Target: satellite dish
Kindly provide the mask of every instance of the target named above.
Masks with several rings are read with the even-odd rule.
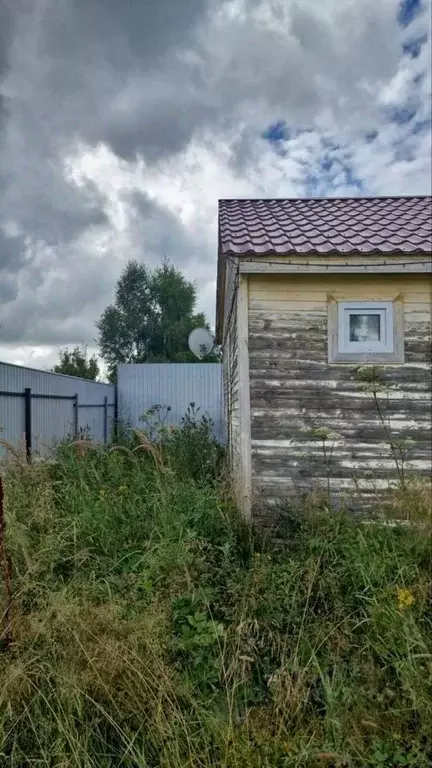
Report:
[[[191,352],[199,358],[201,358],[207,355],[212,351],[214,344],[213,338],[210,332],[204,328],[195,328],[189,335],[188,342]]]

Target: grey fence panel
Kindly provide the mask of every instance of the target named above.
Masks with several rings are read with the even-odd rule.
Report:
[[[23,443],[23,436],[25,429],[25,405],[24,392],[26,388],[31,388],[31,416],[32,450],[43,455],[49,455],[53,444],[75,431],[76,420],[75,397],[78,401],[78,426],[82,428],[88,426],[90,434],[95,440],[102,441],[111,434],[114,418],[115,386],[64,375],[31,369],[0,362],[0,437],[15,446]],[[2,392],[15,393],[15,396],[1,395]],[[5,451],[0,444],[0,455]],[[105,411],[107,415],[107,423],[105,426]],[[37,396],[50,396],[50,398]]]
[[[61,400],[32,398],[32,403],[31,407],[32,415],[31,419],[32,433],[32,451],[37,454],[46,457],[52,454],[55,444],[59,442],[69,434],[74,434],[74,400]]]
[[[18,448],[24,446],[25,419],[24,416],[24,397],[4,397],[0,396],[0,439],[4,439],[10,444]],[[0,443],[0,457],[6,451]]]
[[[104,407],[94,406],[92,407],[80,407],[78,415],[79,420],[78,424],[80,428],[87,429],[89,436],[102,442],[105,442],[104,427]],[[112,432],[114,420],[114,405],[111,399],[107,405],[107,430],[106,439],[109,440],[112,436]]]
[[[211,418],[214,424],[214,435],[222,442],[225,438],[223,415],[222,365],[218,363],[164,363],[160,364],[124,364],[117,367],[119,418],[134,427],[142,427],[141,416],[150,408],[156,405],[165,407],[170,406],[171,410],[167,413],[166,424],[179,425],[192,401],[201,414],[205,414]]]

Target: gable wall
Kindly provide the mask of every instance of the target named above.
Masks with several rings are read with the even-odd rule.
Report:
[[[365,502],[397,478],[396,466],[372,401],[361,389],[355,375],[356,364],[327,364],[327,305],[329,294],[337,299],[356,300],[391,300],[401,293],[404,307],[405,364],[384,367],[386,378],[398,387],[383,399],[393,436],[414,438],[416,444],[409,453],[407,466],[411,471],[429,473],[431,453],[430,350],[431,306],[431,279],[424,275],[401,276],[325,275],[249,275],[249,362],[251,413],[252,480],[255,509],[259,511],[262,500],[266,508],[299,490],[308,490],[317,484],[327,485],[327,472],[320,443],[312,439],[307,431],[316,426],[331,427],[342,436],[335,444],[330,473],[332,493],[338,498],[360,490]]]

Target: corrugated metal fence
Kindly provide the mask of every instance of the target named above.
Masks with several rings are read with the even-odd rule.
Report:
[[[150,408],[160,404],[166,425],[179,425],[190,404],[194,403],[198,418],[204,414],[212,419],[214,426],[214,436],[223,443],[225,439],[222,379],[222,366],[218,363],[166,363],[161,364],[125,364],[118,366],[118,393],[119,419],[134,427],[143,427],[140,417]],[[169,405],[170,411],[166,411]]]
[[[69,434],[77,434],[82,429],[87,428],[91,437],[96,440],[106,442],[109,438],[115,417],[116,403],[116,386],[94,382],[75,377],[35,370],[0,362],[0,438],[15,446],[26,442],[28,449],[42,456],[49,456],[54,443],[59,441]],[[4,447],[0,444],[0,456],[4,451]]]
[[[68,435],[74,435],[87,428],[91,438],[105,443],[109,440],[116,418],[133,427],[143,427],[140,417],[150,408],[159,404],[165,424],[179,425],[189,406],[194,402],[196,417],[206,415],[212,419],[215,438],[225,442],[222,378],[222,366],[217,363],[130,364],[118,366],[118,386],[102,384],[75,377],[35,370],[0,362],[0,438],[14,446],[25,444],[28,451],[43,456],[51,455],[53,446]],[[0,443],[0,457],[6,449]]]

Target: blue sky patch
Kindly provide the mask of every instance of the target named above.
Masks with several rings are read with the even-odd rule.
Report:
[[[397,16],[399,24],[403,27],[407,27],[422,10],[422,0],[401,0],[398,11],[398,16]]]
[[[362,181],[359,177],[355,176],[353,169],[348,166],[345,166],[346,183],[351,186],[357,187],[358,190],[361,191],[365,188]]]
[[[415,107],[394,107],[390,112],[390,121],[399,125],[405,125],[411,121],[415,117],[417,110]]]
[[[324,172],[329,172],[331,169],[333,164],[333,160],[328,157],[326,157],[321,160],[321,167]]]
[[[404,55],[408,55],[412,58],[417,58],[420,53],[422,45],[427,42],[427,36],[426,34],[402,44],[402,45]]]
[[[413,126],[412,127],[412,133],[415,134],[423,133],[431,128],[431,119],[426,119],[424,120],[415,122]]]
[[[378,132],[376,129],[365,134],[365,139],[367,143],[372,143],[378,136]]]
[[[314,197],[319,196],[320,192],[319,191],[321,181],[320,177],[315,174],[308,173],[304,179],[305,195],[307,197]]]
[[[414,85],[420,85],[420,83],[424,80],[425,74],[426,73],[422,72],[413,77],[412,81]]]
[[[263,139],[268,141],[271,143],[275,143],[289,139],[290,133],[288,126],[285,120],[279,120],[269,126],[261,135]]]
[[[364,185],[362,181],[356,174],[350,163],[349,159],[345,157],[343,152],[337,156],[329,155],[326,151],[320,160],[308,168],[303,180],[305,195],[309,197],[325,196],[334,193],[338,194],[341,188],[350,187],[360,192],[364,191]],[[343,149],[334,145],[338,150]],[[331,141],[326,143],[331,145]]]

